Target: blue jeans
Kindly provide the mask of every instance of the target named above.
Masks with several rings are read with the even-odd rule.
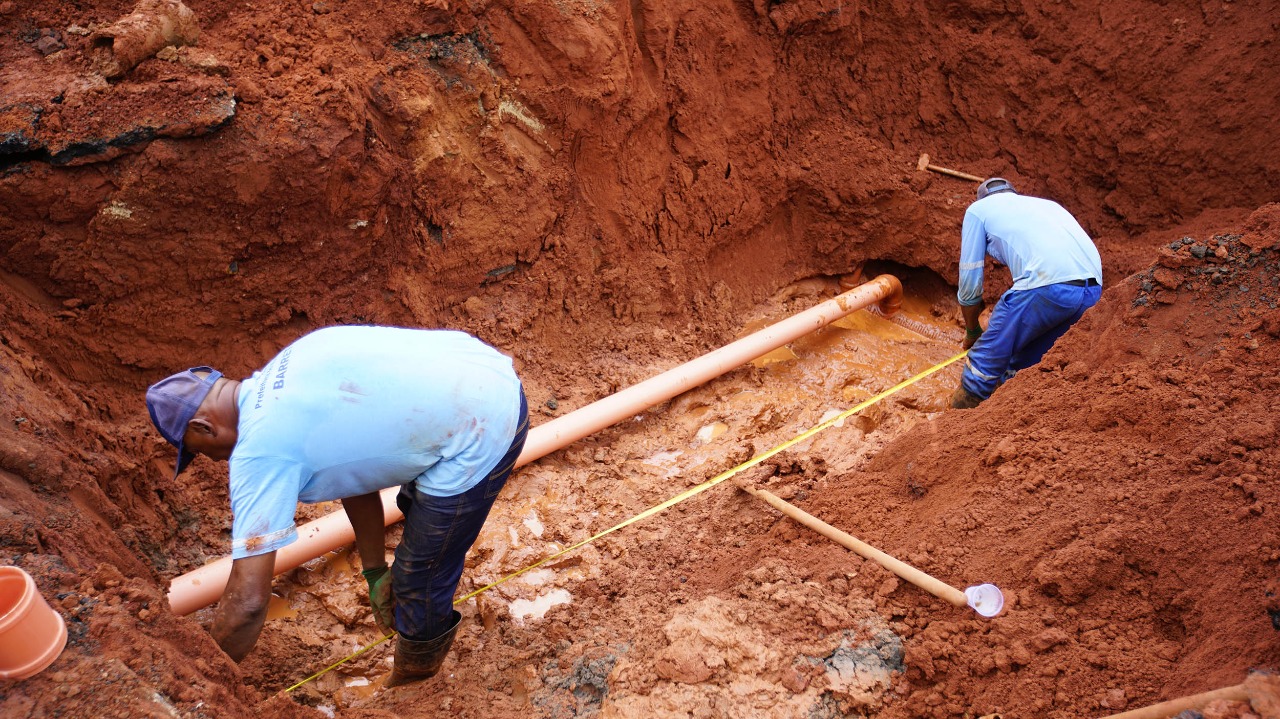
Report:
[[[402,538],[396,549],[392,572],[393,591],[395,596],[394,629],[408,640],[423,641],[434,639],[450,627],[453,611],[453,598],[462,573],[466,554],[476,539],[497,496],[505,484],[524,445],[528,429],[528,412],[526,398],[521,390],[518,427],[508,451],[486,478],[467,491],[451,497],[434,497],[418,491],[413,482],[403,485],[396,501],[405,515]]]
[[[1001,298],[992,312],[986,330],[969,351],[961,379],[962,388],[984,400],[1019,370],[1037,364],[1048,350],[1100,297],[1101,287],[1097,285],[1081,286],[1060,283],[1027,290],[1008,291]]]

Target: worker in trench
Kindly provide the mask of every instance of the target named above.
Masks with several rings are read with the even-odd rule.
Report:
[[[1100,299],[1102,274],[1100,255],[1091,239],[1072,215],[1055,201],[1018,194],[1012,184],[1003,178],[991,178],[979,184],[975,201],[968,208],[963,219],[957,295],[967,330],[963,345],[969,351],[959,386],[952,396],[952,407],[964,409],[976,407],[1019,370],[1036,364],[1060,336]],[[1014,284],[1001,297],[991,313],[984,332],[979,319],[983,309],[983,270],[987,253],[1010,269]]]
[[[256,643],[266,618],[276,551],[298,539],[294,519],[297,503],[340,499],[352,525],[376,623],[386,633],[397,632],[393,670],[385,685],[396,686],[437,674],[461,624],[452,602],[468,552],[524,446],[528,426],[527,402],[510,359],[464,332],[345,325],[313,331],[287,347],[247,380],[235,381],[206,366],[171,375],[147,389],[146,402],[153,422],[163,437],[179,449],[175,479],[198,454],[229,462],[229,491],[232,513],[232,569],[210,633],[232,659],[240,661]],[[400,486],[397,502],[405,516],[403,535],[388,569],[380,489]]]

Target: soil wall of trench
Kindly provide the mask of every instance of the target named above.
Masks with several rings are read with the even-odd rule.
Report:
[[[922,499],[885,518],[885,537],[925,518],[944,527],[1010,500],[1008,486],[1033,515],[1047,511],[1041,465],[1090,452],[1097,435],[1132,427],[1113,447],[1130,475],[1163,456],[1169,480],[1226,484],[1195,506],[1245,497],[1241,518],[1263,533],[1272,504],[1274,424],[1264,418],[1275,318],[1256,320],[1268,261],[1253,267],[1249,313],[1218,297],[1223,315],[1189,312],[1170,297],[1229,290],[1198,271],[1172,285],[1151,273],[1159,248],[1187,234],[1206,247],[1219,235],[1255,237],[1240,258],[1239,239],[1220,241],[1243,264],[1270,250],[1274,205],[1280,166],[1271,116],[1280,93],[1274,5],[1267,2],[641,2],[190,2],[201,29],[198,46],[166,51],[112,83],[95,74],[88,33],[130,11],[130,2],[55,3],[0,1],[0,279],[0,546],[6,559],[29,570],[70,619],[71,643],[58,671],[0,690],[0,705],[17,716],[313,716],[314,711],[248,686],[195,621],[170,616],[161,599],[167,579],[226,551],[227,507],[223,470],[203,462],[178,484],[170,481],[171,451],[151,430],[140,398],[146,385],[178,368],[205,363],[245,376],[287,342],[320,325],[364,322],[462,328],[511,353],[542,416],[561,413],[731,338],[745,309],[799,278],[853,272],[866,260],[888,260],[954,281],[959,222],[973,187],[914,169],[919,153],[972,173],[1006,175],[1027,192],[1059,199],[1098,237],[1111,290],[1046,372],[1019,379],[986,410],[943,418],[890,446],[876,468],[889,487],[922,487]],[[1071,611],[1093,593],[1065,578],[1077,561],[1114,592],[1147,593],[1139,612],[1179,661],[1143,667],[1138,698],[1199,686],[1275,660],[1273,643],[1246,601],[1228,625],[1209,618],[1186,588],[1143,589],[1131,574],[1166,577],[1187,536],[1180,527],[1152,527],[1110,509],[1115,529],[1058,519],[1027,545],[1047,547],[1027,568],[1038,582],[1020,602],[1054,604],[1030,651],[1047,652],[1079,634],[1115,638]],[[1021,656],[987,665],[956,659],[962,629],[908,619],[900,711],[954,716],[990,691],[1011,709]],[[1071,712],[1121,700],[1057,678],[1076,670],[1065,659],[1022,706]],[[1274,572],[1277,537],[1228,554],[1205,547],[1195,561],[1234,563],[1248,576],[1218,587],[1222,599]],[[1249,428],[1242,437],[1167,432],[1170,414]],[[1185,392],[1137,412],[1125,387],[1142,382]],[[1107,501],[1132,501],[1099,466],[1084,487]],[[852,476],[832,483],[831,508],[863,491]],[[999,447],[1035,431],[1044,457]],[[1230,359],[1184,361],[1177,359],[1219,345]],[[972,481],[953,487],[954,467],[973,464]],[[1204,477],[1181,470],[1183,461],[1207,463]],[[1160,323],[1126,315],[1147,306]],[[1106,352],[1088,338],[1110,336]]]

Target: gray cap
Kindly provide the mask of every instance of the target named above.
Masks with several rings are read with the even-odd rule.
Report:
[[[175,474],[175,479],[196,456],[184,450],[183,443],[187,425],[195,415],[203,401],[222,374],[210,367],[203,366],[190,369],[170,376],[149,387],[146,394],[146,401],[152,422],[164,438],[178,449],[178,458]],[[198,376],[197,372],[208,372],[205,377]]]
[[[976,199],[980,200],[992,194],[1003,192],[1012,192],[1016,194],[1016,190],[1009,181],[1003,178],[993,177],[982,182],[978,187],[976,193]]]

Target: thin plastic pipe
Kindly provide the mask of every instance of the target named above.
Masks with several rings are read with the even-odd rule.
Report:
[[[696,359],[530,430],[516,466],[528,464],[577,440],[671,398],[856,311],[878,303],[883,314],[892,315],[901,307],[902,287],[899,279],[885,274],[873,280]],[[355,541],[354,531],[344,511],[337,511],[299,527],[299,540],[277,551],[274,570],[277,575]],[[168,597],[173,613],[183,616],[215,602],[221,597],[231,570],[231,558],[225,557],[171,580]],[[398,486],[381,491],[385,524],[389,526],[404,517],[394,503]]]
[[[869,313],[895,324],[923,337],[949,343],[958,344],[963,340],[963,336],[948,332],[941,328],[900,315],[887,317],[874,306],[867,309]]]

